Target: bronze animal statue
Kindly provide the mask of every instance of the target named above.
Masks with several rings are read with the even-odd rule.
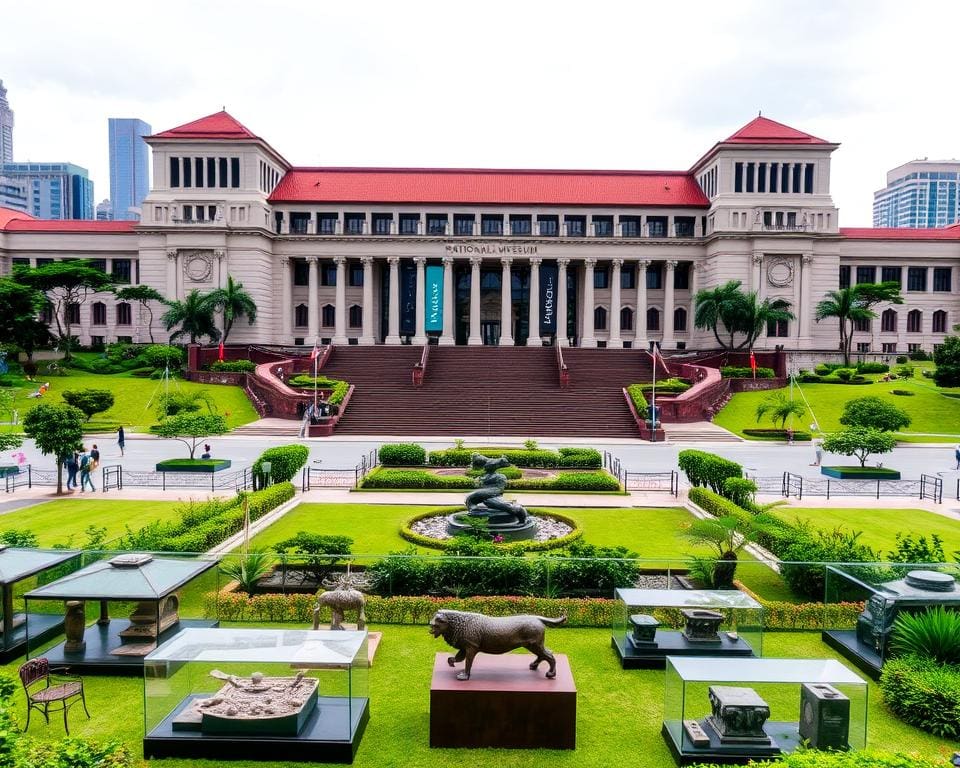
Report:
[[[364,611],[365,598],[360,590],[369,587],[369,582],[365,577],[347,573],[332,579],[324,579],[322,584],[328,590],[318,595],[313,614],[313,629],[318,630],[320,622],[320,612],[321,606],[328,606],[331,611],[331,630],[344,630],[342,624],[347,610],[357,610],[357,628],[362,631],[366,625],[366,619]]]
[[[493,654],[502,654],[522,647],[535,654],[536,658],[529,666],[534,671],[542,661],[547,661],[549,666],[546,678],[556,677],[556,661],[554,655],[544,644],[545,626],[562,626],[566,621],[565,615],[555,619],[530,615],[519,615],[503,617],[489,617],[481,614],[451,610],[441,610],[434,615],[430,622],[429,628],[434,638],[442,636],[449,645],[457,650],[457,654],[448,658],[449,666],[455,666],[457,662],[465,661],[464,669],[456,677],[460,680],[469,680],[474,658],[478,652]]]
[[[475,517],[493,517],[501,515],[513,516],[518,524],[525,523],[529,512],[521,505],[503,498],[507,483],[507,477],[495,470],[510,466],[510,461],[504,457],[492,459],[474,452],[471,463],[475,469],[482,468],[484,473],[475,481],[479,489],[469,494],[465,500],[468,514]]]

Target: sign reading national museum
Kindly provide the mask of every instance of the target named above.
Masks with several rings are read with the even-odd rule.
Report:
[[[444,249],[447,256],[537,256],[537,245],[517,245],[485,243],[483,244],[447,244]]]

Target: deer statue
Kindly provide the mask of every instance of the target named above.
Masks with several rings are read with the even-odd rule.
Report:
[[[370,582],[365,576],[348,573],[324,579],[321,584],[328,590],[318,595],[313,614],[313,630],[319,629],[321,606],[328,606],[331,611],[331,630],[344,630],[342,624],[346,610],[357,610],[357,628],[362,631],[366,625],[366,619],[364,611],[364,594],[359,590],[369,588]]]

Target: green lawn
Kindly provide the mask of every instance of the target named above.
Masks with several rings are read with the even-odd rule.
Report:
[[[49,547],[60,544],[83,546],[87,538],[84,532],[88,526],[106,527],[108,541],[124,534],[127,526],[135,530],[155,520],[168,520],[175,517],[175,511],[181,502],[173,501],[127,501],[103,499],[99,493],[88,493],[83,497],[51,501],[11,512],[0,516],[0,531],[12,529],[28,529],[38,535],[40,547]]]
[[[906,432],[896,434],[898,439],[907,442],[957,442],[960,438],[960,399],[944,396],[931,380],[918,377],[890,382],[875,381],[879,376],[868,376],[874,383],[863,385],[822,384],[802,384],[794,386],[794,398],[802,402],[801,391],[813,408],[817,422],[824,433],[842,429],[839,419],[846,402],[851,399],[875,395],[900,407],[912,417],[912,423]],[[757,405],[770,395],[770,391],[736,393],[714,419],[714,423],[748,439],[741,430],[759,426],[773,426],[767,419],[758,426],[755,413]],[[808,409],[804,417],[793,421],[796,429],[806,429],[814,420]],[[911,397],[889,394],[895,389],[915,392]],[[957,392],[957,388],[946,388],[943,392]],[[777,391],[790,392],[787,387]]]
[[[382,626],[383,638],[369,676],[371,718],[354,763],[359,768],[432,768],[450,762],[482,768],[603,768],[629,761],[645,768],[673,768],[674,764],[660,734],[664,705],[663,670],[621,670],[610,645],[609,629],[558,629],[548,631],[548,643],[555,652],[568,655],[578,690],[577,715],[577,749],[569,751],[525,750],[472,750],[440,751],[429,748],[429,687],[435,653],[449,651],[441,640],[432,638],[423,626]],[[116,738],[127,744],[135,756],[141,754],[143,730],[143,679],[99,677],[87,675],[85,681],[90,720],[77,708],[70,713],[71,735],[103,739]],[[867,745],[871,748],[920,753],[931,758],[951,753],[954,746],[899,722],[887,711],[878,688],[870,684]],[[766,657],[832,658],[834,654],[820,642],[818,633],[767,633],[763,639]],[[48,727],[39,716],[32,720],[29,734],[39,739],[62,739],[63,723],[55,716]],[[222,761],[164,760],[161,765],[171,768],[223,766]],[[229,761],[236,768],[280,768],[280,762]],[[18,685],[14,709],[22,717],[26,707]],[[12,662],[1,670],[14,675],[19,662]],[[700,715],[708,715],[708,702],[703,700]],[[489,660],[481,654],[475,663],[480,667]]]
[[[943,548],[948,557],[954,550],[960,550],[960,522],[937,514],[918,509],[787,508],[773,510],[781,518],[789,522],[799,519],[810,520],[815,527],[828,530],[841,526],[848,530],[863,531],[860,540],[884,555],[896,546],[896,533],[910,533],[917,537],[925,534],[929,542],[931,534],[938,534],[943,540]]]
[[[62,403],[62,391],[73,389],[106,389],[113,392],[116,404],[104,413],[96,414],[90,425],[95,430],[98,424],[107,424],[112,431],[115,424],[121,424],[128,430],[144,431],[156,421],[156,399],[164,390],[164,384],[159,381],[135,377],[128,373],[100,375],[68,369],[66,376],[45,376],[39,373],[37,382],[20,381],[14,388],[17,392],[14,408],[19,411],[21,423],[27,411],[39,402]],[[168,385],[172,392],[178,388],[183,391],[206,390],[212,395],[220,413],[226,416],[227,424],[232,428],[257,419],[258,415],[240,387],[219,385],[204,385],[183,381],[173,381]],[[29,398],[29,394],[36,391],[40,381],[50,382],[50,389],[41,399]]]

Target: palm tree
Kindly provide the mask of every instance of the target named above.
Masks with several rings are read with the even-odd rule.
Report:
[[[818,303],[815,310],[816,323],[828,318],[837,318],[839,322],[840,338],[840,349],[843,353],[845,365],[849,365],[853,336],[853,326],[855,322],[869,320],[878,316],[871,310],[874,305],[883,302],[902,304],[903,300],[900,294],[900,287],[896,280],[877,284],[871,283],[863,283],[828,292],[825,298]]]
[[[745,341],[739,345],[737,349],[752,348],[756,340],[764,331],[770,322],[794,320],[794,314],[789,311],[790,302],[781,298],[768,298],[758,301],[758,295],[756,291],[744,294],[742,303],[737,313],[736,321],[739,326],[738,330],[746,335]]]
[[[695,298],[695,312],[694,323],[696,328],[710,330],[714,333],[716,340],[723,349],[732,349],[734,345],[734,337],[740,328],[745,297],[740,288],[742,282],[733,280],[713,289],[699,291]],[[722,324],[729,335],[729,343],[725,343],[719,334],[719,326]]]
[[[135,286],[127,286],[115,291],[117,298],[124,301],[137,301],[147,313],[149,318],[148,323],[148,331],[151,345],[155,342],[152,332],[153,312],[149,305],[149,301],[164,302],[164,297],[157,291],[153,288],[147,285],[137,285]]]
[[[713,517],[695,520],[681,535],[695,543],[710,546],[715,550],[717,557],[713,567],[713,588],[728,588],[732,586],[738,560],[738,554],[751,540],[753,533],[752,526],[746,521],[733,516]]]
[[[779,420],[781,429],[785,428],[786,421],[790,416],[803,417],[806,409],[801,402],[789,399],[783,392],[776,392],[767,398],[758,405],[755,412],[758,423],[767,415],[775,425]]]
[[[257,314],[257,307],[253,299],[243,288],[243,283],[233,281],[233,277],[228,275],[227,283],[225,287],[213,291],[208,297],[214,308],[223,312],[223,330],[222,339],[225,344],[235,321],[241,317],[246,316],[250,325],[254,324]]]
[[[181,326],[179,330],[170,336],[170,340],[174,341],[183,336],[188,336],[191,343],[196,343],[197,339],[205,336],[216,342],[220,337],[220,333],[216,328],[213,315],[214,307],[210,300],[210,295],[201,294],[197,289],[193,289],[183,301],[174,300],[165,302],[169,308],[161,318],[168,332],[177,326]]]

